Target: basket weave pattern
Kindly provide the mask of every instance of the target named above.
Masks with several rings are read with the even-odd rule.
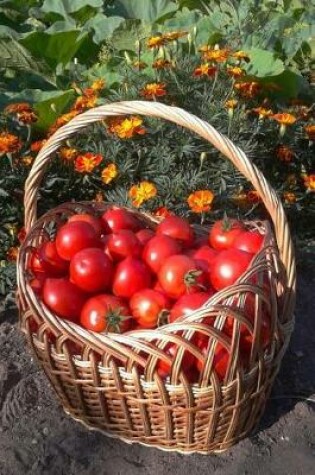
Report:
[[[18,268],[19,303],[22,329],[58,395],[65,411],[91,428],[98,429],[129,442],[139,442],[169,450],[206,453],[223,451],[248,434],[259,421],[292,331],[295,288],[295,269],[292,245],[284,212],[277,196],[261,174],[242,152],[208,124],[182,110],[160,104],[137,101],[105,105],[78,116],[52,136],[38,155],[26,184],[25,203],[25,222],[28,234],[19,255]],[[108,204],[98,203],[61,205],[36,221],[36,207],[37,191],[51,155],[56,151],[63,141],[88,124],[106,117],[136,113],[167,119],[192,130],[212,143],[250,180],[264,202],[274,225],[275,239],[269,223],[248,223],[248,227],[258,229],[265,234],[264,246],[247,271],[236,284],[216,294],[202,307],[188,317],[154,330],[133,331],[126,334],[95,334],[52,314],[36,296],[29,284],[26,271],[31,249],[47,239],[70,214],[86,209],[95,214],[102,213]],[[187,351],[204,363],[198,380],[193,383],[182,369],[182,360]],[[170,378],[164,381],[155,369],[159,360],[171,361],[164,347],[170,342],[176,343],[178,350],[174,359]],[[226,348],[230,356],[224,380],[220,379],[213,369],[215,349],[218,344]],[[251,331],[254,337],[246,363],[239,349],[240,325]],[[269,315],[271,337],[267,348],[261,349],[262,317],[265,312]],[[198,332],[210,338],[206,357],[194,343],[194,335]],[[223,330],[227,318],[233,319],[233,332],[229,337]],[[246,305],[250,298],[253,306],[255,317],[252,321],[246,314]],[[136,212],[151,227],[156,226],[156,219]],[[208,229],[196,227],[196,233],[205,233]],[[213,322],[212,327],[206,324],[210,317]]]

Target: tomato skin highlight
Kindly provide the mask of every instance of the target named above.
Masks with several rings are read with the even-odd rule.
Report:
[[[141,244],[144,246],[155,236],[155,234],[153,230],[144,228],[146,229],[142,229],[137,232],[136,235]]]
[[[101,243],[93,227],[86,222],[78,221],[67,223],[58,230],[56,237],[56,248],[59,255],[65,260],[70,260],[78,252],[85,248],[101,247]]]
[[[110,228],[111,232],[116,233],[124,229],[130,230],[136,232],[141,228],[141,224],[137,218],[130,212],[124,209],[120,208],[110,208],[102,215],[102,219]]]
[[[210,273],[210,279],[211,283],[215,290],[219,291],[228,286],[233,285],[238,278],[245,272],[252,260],[253,255],[243,251],[236,249],[232,248],[221,252],[216,258],[213,263]]]
[[[100,248],[86,248],[75,254],[70,263],[70,280],[85,292],[98,292],[110,289],[114,271],[113,265],[111,260]]]
[[[144,261],[154,273],[158,273],[163,263],[169,256],[181,253],[182,248],[181,244],[176,240],[171,237],[164,235],[157,235],[150,240],[145,247],[142,254],[142,258]]]
[[[253,254],[257,254],[260,250],[262,246],[264,240],[264,236],[257,231],[245,231],[238,235],[233,244],[233,247],[240,250]]]
[[[111,234],[108,239],[107,248],[113,260],[118,261],[123,259],[129,256],[140,257],[143,248],[135,233],[129,230],[122,230],[118,232]]]
[[[205,274],[194,260],[183,254],[171,255],[162,265],[158,273],[158,279],[161,286],[169,297],[176,299],[187,293],[192,293],[201,291],[207,281],[206,275]]]
[[[177,216],[172,215],[167,217],[157,226],[156,233],[158,235],[166,235],[181,242],[187,247],[191,246],[194,240],[194,232],[188,221],[184,218]]]
[[[143,289],[132,296],[130,300],[130,308],[133,316],[139,326],[143,328],[153,328],[157,327],[159,323],[159,319],[164,311],[170,308],[170,302],[164,294],[155,290],[151,289]]]
[[[115,272],[113,282],[113,293],[117,296],[126,298],[130,298],[137,292],[145,288],[150,287],[152,278],[151,272],[145,263],[139,259],[132,257],[128,257],[118,263]]]
[[[43,288],[43,300],[49,309],[55,313],[60,317],[63,317],[73,322],[77,322],[82,308],[87,298],[86,294],[74,284],[67,279],[63,278],[46,278]]]
[[[94,332],[106,332],[104,331],[122,333],[129,330],[131,326],[131,319],[126,317],[130,317],[130,309],[124,300],[109,294],[101,294],[88,299],[81,311],[80,322],[83,327]]]
[[[238,235],[244,231],[244,226],[242,222],[234,219],[223,219],[215,222],[210,231],[209,236],[209,240],[210,244],[214,249],[221,250],[229,249],[233,244]]]
[[[189,315],[199,308],[210,299],[214,292],[208,292],[199,292],[192,294],[187,294],[180,297],[175,303],[171,310],[169,317],[169,322],[172,323],[182,316],[187,316]]]
[[[83,214],[76,214],[69,217],[68,222],[85,222],[91,225],[94,229],[98,237],[99,237],[103,234],[105,234],[106,228],[103,224],[101,220],[92,215],[85,213],[81,213]],[[109,230],[108,226],[106,230]]]

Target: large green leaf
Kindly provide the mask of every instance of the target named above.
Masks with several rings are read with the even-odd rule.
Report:
[[[252,75],[257,77],[276,76],[280,74],[284,71],[284,66],[283,61],[275,57],[275,55],[273,52],[260,49],[256,48],[256,49],[247,50],[248,55],[249,53],[250,61],[246,67],[247,74]]]
[[[181,11],[177,11],[175,15],[172,18],[165,21],[163,26],[163,30],[177,30],[191,28],[197,23],[201,16],[201,14],[195,11],[191,11],[187,8],[185,8]]]
[[[296,98],[300,94],[307,91],[309,87],[306,80],[299,74],[295,72],[288,70],[284,70],[280,75],[269,78],[264,78],[260,81],[268,86],[271,82],[272,89],[275,85],[276,86],[274,95],[275,94],[277,98],[282,97],[287,100],[292,98]]]
[[[82,34],[80,30],[74,30],[72,31],[58,32],[54,34],[49,34],[45,32],[34,32],[24,37],[21,42],[35,57],[42,58],[52,67],[55,68],[60,64],[67,65],[70,60],[74,58],[80,47],[84,41],[86,33]]]
[[[105,40],[111,37],[114,32],[121,24],[125,19],[116,16],[108,17],[100,13],[91,18],[84,26],[84,29],[87,30],[94,29],[94,34],[93,39],[95,43],[99,44]]]
[[[131,19],[140,19],[148,23],[153,23],[161,21],[165,18],[171,16],[177,11],[178,7],[175,2],[167,0],[115,0],[113,7],[107,9],[109,15],[116,15]]]
[[[105,82],[107,88],[111,88],[116,84],[120,84],[123,77],[118,72],[114,71],[113,71],[105,64],[97,64],[85,72],[84,76],[86,77],[89,82],[91,82],[96,79],[103,79]]]
[[[99,8],[103,6],[103,0],[89,0],[89,3],[85,0],[45,0],[41,8],[42,12],[48,14],[53,13],[59,15],[64,18],[88,6],[95,9]]]
[[[212,21],[210,17],[204,16],[196,25],[196,36],[195,41],[198,46],[203,44],[207,44],[212,36],[215,35],[221,37],[221,34]]]
[[[115,49],[120,50],[135,50],[135,42],[140,40],[149,36],[152,30],[151,24],[146,24],[138,20],[126,20],[119,25],[119,26],[113,33],[111,41]]]

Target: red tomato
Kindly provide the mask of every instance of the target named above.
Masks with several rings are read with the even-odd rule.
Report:
[[[32,289],[36,295],[40,295],[42,292],[46,277],[45,274],[37,274],[37,276],[35,278],[31,279],[29,283]]]
[[[234,219],[229,219],[228,218],[221,220],[217,221],[212,227],[210,231],[209,238],[210,245],[214,248],[220,250],[224,250],[230,248],[233,244],[238,235],[244,231],[244,227],[243,223],[239,221]]]
[[[153,238],[155,234],[153,230],[149,229],[142,229],[136,233],[136,235],[138,239],[141,243],[144,246]]]
[[[253,254],[256,254],[261,248],[264,240],[264,236],[257,231],[245,231],[238,235],[233,244],[233,247],[240,250]]]
[[[164,294],[152,289],[144,289],[134,294],[130,300],[130,306],[133,317],[142,328],[153,328],[157,327],[159,323],[163,324],[167,314],[168,314],[167,309],[170,309],[170,302]]]
[[[153,272],[158,273],[158,272],[166,258],[172,255],[179,254],[182,248],[180,243],[174,239],[168,236],[160,235],[154,237],[148,242],[143,251],[142,256],[143,259]]]
[[[77,285],[78,287],[87,292],[98,292],[108,290],[111,285],[114,271],[111,259],[99,248],[88,248],[80,251],[71,259],[70,268],[70,275],[71,281]]]
[[[99,238],[102,234],[106,234],[110,231],[108,225],[106,229],[104,227],[102,220],[92,215],[85,213],[82,214],[77,214],[70,217],[69,216],[68,222],[85,222],[89,224],[93,227],[95,231]]]
[[[185,255],[178,254],[168,257],[161,267],[158,273],[158,279],[164,291],[172,298],[178,298],[187,293],[194,293],[199,291],[205,286],[206,280],[206,275],[198,266],[194,260]]]
[[[192,228],[187,220],[178,216],[168,216],[159,224],[156,230],[156,235],[166,235],[174,239],[178,240],[188,247],[193,243],[194,237],[194,232]]]
[[[157,367],[157,371],[160,377],[164,379],[171,375],[172,365],[177,353],[178,349],[177,345],[174,343],[168,343],[163,351],[169,356],[171,357],[171,363],[162,360],[158,360]],[[187,373],[192,369],[195,361],[195,357],[188,351],[185,351],[182,358],[181,365],[181,369],[185,375]]]
[[[220,381],[223,381],[225,377],[229,362],[229,353],[225,347],[221,343],[217,342],[215,349],[215,352],[213,361],[212,368],[216,373]],[[200,349],[203,355],[207,358],[208,354],[209,339],[200,338],[197,342],[197,345]],[[196,367],[201,374],[204,368],[204,363],[200,359],[196,359]]]
[[[37,276],[40,274],[45,274],[46,276],[57,277],[65,276],[67,274],[69,267],[69,263],[61,258],[57,252],[56,245],[54,241],[47,241],[42,243],[38,249],[34,249],[31,254],[30,262],[29,267],[32,272]]]
[[[194,311],[202,306],[206,302],[207,302],[214,293],[215,292],[198,292],[193,294],[186,294],[179,298],[172,308],[170,314],[169,319],[170,323],[174,322],[174,321],[183,316],[188,316]]]
[[[122,333],[130,329],[131,323],[131,319],[125,317],[130,317],[130,311],[128,306],[123,299],[107,294],[101,294],[88,299],[84,306],[81,313],[80,322],[83,327],[94,332],[105,332],[103,331],[111,332]]]
[[[85,222],[79,221],[67,223],[58,230],[56,238],[56,246],[58,254],[65,260],[70,260],[78,252],[85,248],[100,247],[101,243],[94,228],[89,224]]]
[[[209,247],[208,245],[205,245],[197,249],[189,251],[190,253],[189,255],[194,259],[205,261],[207,262],[208,266],[211,266],[214,260],[218,254],[218,251]]]
[[[141,224],[134,214],[122,208],[110,208],[103,214],[102,219],[109,227],[112,232],[116,233],[121,230],[126,229],[136,232],[141,228]]]
[[[243,251],[236,249],[232,248],[221,252],[216,258],[213,263],[210,273],[210,280],[214,288],[218,291],[233,284],[247,269],[253,257],[253,255]]]
[[[123,259],[129,256],[140,257],[142,250],[142,246],[136,235],[132,231],[128,230],[122,230],[118,232],[111,234],[108,241],[107,248],[113,260],[118,261]]]
[[[86,294],[74,284],[67,279],[63,278],[56,279],[54,278],[47,278],[44,284],[43,291],[43,300],[47,307],[59,316],[64,317],[72,321],[76,322],[80,315],[81,310],[87,298]]]
[[[127,257],[117,265],[113,281],[113,293],[118,296],[127,298],[131,298],[133,294],[145,288],[150,287],[151,281],[151,273],[149,269],[144,262],[136,258],[132,257]]]

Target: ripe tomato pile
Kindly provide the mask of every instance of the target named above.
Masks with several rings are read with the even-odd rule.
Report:
[[[33,248],[28,263],[31,288],[50,310],[60,317],[67,319],[95,332],[124,332],[136,329],[154,329],[167,323],[173,323],[179,318],[183,318],[199,308],[215,293],[231,285],[246,271],[254,256],[262,247],[264,236],[257,231],[248,231],[240,220],[226,219],[215,222],[207,236],[196,236],[188,221],[175,215],[166,217],[154,230],[149,228],[132,213],[122,208],[109,208],[99,217],[89,214],[77,214],[72,216],[58,230],[54,240],[44,242],[37,249]],[[182,368],[193,381],[206,365],[209,345],[213,345],[213,339],[200,332],[194,335],[193,342],[202,356],[198,359],[185,349],[182,359]],[[230,358],[229,351],[217,341],[212,366],[220,379],[224,379]],[[160,360],[157,365],[159,375],[165,378],[171,374],[171,364],[179,348],[173,343],[168,343],[164,350],[170,361]],[[240,346],[245,360],[250,354],[253,336],[246,325],[240,324]],[[270,337],[270,319],[265,311],[260,334],[262,348],[269,344]],[[244,305],[247,316],[254,326],[255,296],[250,294]],[[226,337],[232,338],[235,325],[233,317],[228,317],[223,330]],[[208,316],[202,323],[212,326],[214,319]]]

